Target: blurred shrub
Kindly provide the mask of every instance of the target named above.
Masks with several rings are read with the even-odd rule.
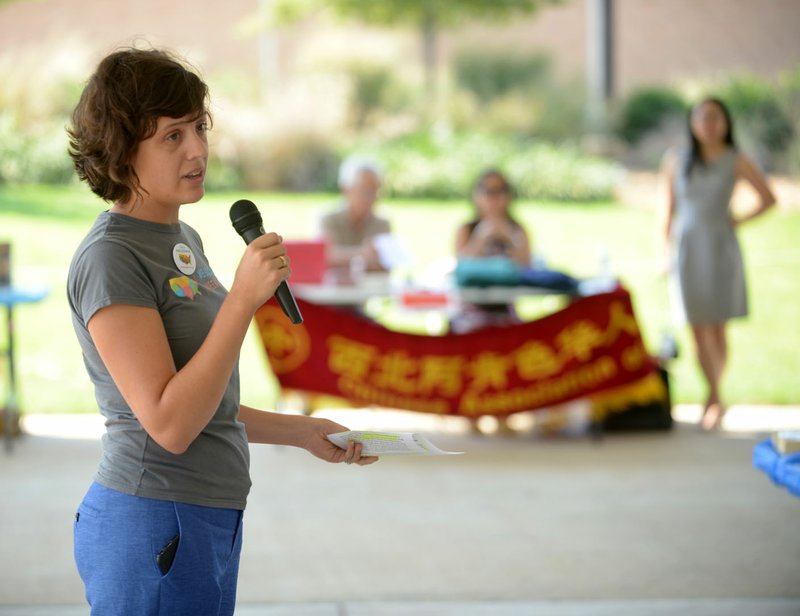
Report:
[[[800,126],[800,63],[792,70],[784,72],[779,79],[779,89],[786,113],[791,126],[796,127]],[[786,153],[786,170],[791,173],[796,174],[800,174],[800,140],[798,140],[796,131],[794,131],[792,141]]]
[[[355,130],[360,131],[389,115],[401,113],[411,107],[413,97],[408,89],[398,80],[396,67],[380,64],[361,61],[345,64],[341,70],[350,84],[349,107],[349,122]]]
[[[255,135],[252,140],[241,140],[237,145],[238,156],[219,160],[232,168],[222,170],[233,178],[240,178],[241,186],[251,190],[282,190],[296,192],[337,191],[337,178],[339,157],[333,145],[320,136],[310,133],[295,133],[291,132],[262,138]]]
[[[455,88],[449,98],[449,119],[458,131],[474,130],[556,141],[579,140],[584,124],[585,85],[577,82],[563,83],[553,78],[550,68],[551,63],[548,56],[540,53],[524,56],[509,52],[468,49],[457,54],[453,67]]]
[[[410,198],[423,197],[449,199],[467,197],[476,178],[485,168],[494,166],[505,169],[516,186],[520,198],[542,200],[574,200],[587,201],[611,199],[616,186],[622,178],[622,171],[619,166],[606,160],[587,156],[572,148],[479,133],[452,134],[431,132],[421,132],[371,148],[362,148],[383,163],[386,169],[386,188],[392,196]]]
[[[794,131],[780,89],[765,79],[752,75],[740,75],[732,78],[721,85],[717,92],[719,97],[728,105],[736,123],[737,129],[752,147],[762,147],[772,155],[779,155],[787,150],[794,136]]]
[[[68,183],[73,176],[72,162],[67,153],[67,139],[63,124],[49,122],[38,126],[34,129],[22,129],[10,114],[2,113],[0,117],[0,183],[42,183],[59,184]]]
[[[205,183],[205,188],[210,191],[226,191],[238,189],[244,186],[241,167],[236,160],[229,159],[216,154],[212,150],[208,162]]]
[[[294,192],[329,192],[337,190],[338,169],[340,158],[331,144],[319,135],[308,134],[306,135],[292,135],[271,144],[270,152],[271,160],[270,164],[276,177],[278,188]]]
[[[533,199],[563,201],[589,201],[608,200],[613,198],[615,188],[620,184],[624,176],[623,168],[604,159],[585,155],[575,148],[565,148],[546,143],[539,143],[517,153],[514,157],[508,160],[505,166],[520,195],[525,198]]]
[[[617,134],[630,144],[634,144],[650,131],[657,130],[662,123],[675,116],[683,116],[687,111],[687,105],[679,93],[672,89],[661,87],[647,87],[635,90],[625,99],[620,109],[617,127]]]
[[[735,74],[698,83],[684,84],[693,94],[688,102],[677,90],[663,87],[648,87],[634,91],[624,100],[618,113],[617,132],[632,148],[635,157],[643,158],[639,146],[649,140],[656,144],[669,141],[662,133],[679,131],[684,139],[686,134],[686,113],[690,105],[708,96],[718,97],[728,106],[734,119],[736,139],[740,146],[769,171],[798,171],[800,161],[796,162],[798,148],[795,144],[796,127],[800,121],[800,68],[784,73],[777,81],[751,74]]]
[[[65,131],[72,110],[79,97],[82,86],[84,51],[66,45],[56,50],[45,48],[0,55],[0,183],[67,183],[73,178],[72,162],[67,153],[67,137]]]
[[[287,82],[283,87],[271,89],[261,101],[246,103],[221,96],[214,99],[216,104],[214,129],[210,135],[210,150],[215,159],[214,164],[226,182],[239,182],[238,186],[226,186],[226,188],[245,188],[251,190],[318,191],[335,190],[339,156],[334,136],[339,136],[347,121],[348,85],[340,74],[310,73],[303,78]]]
[[[516,56],[498,52],[488,53],[484,50],[469,50],[460,52],[456,57],[454,65],[455,79],[457,86],[470,92],[482,103],[487,103],[510,92],[529,91],[548,78],[550,65],[548,57],[542,54],[536,54],[529,56]]]
[[[474,116],[466,123],[461,126],[461,130],[467,130],[476,129],[502,135],[517,135],[523,137],[528,137],[534,135],[541,123],[542,107],[542,102],[523,93],[517,92],[512,92],[495,98],[483,108],[478,107]]]
[[[391,74],[388,68],[379,66],[359,65],[352,68],[350,73],[353,83],[352,88],[352,103],[353,121],[357,129],[363,128],[367,123],[369,117],[384,105],[388,98],[387,92],[391,83]]]
[[[786,112],[793,126],[797,126],[800,121],[800,63],[794,69],[783,72],[779,78],[778,86],[780,97],[785,105]]]
[[[557,83],[551,82],[543,85],[537,94],[540,104],[538,120],[533,133],[538,138],[554,142],[558,142],[567,139],[577,141],[583,136],[586,113],[586,85],[581,79],[566,83]]]

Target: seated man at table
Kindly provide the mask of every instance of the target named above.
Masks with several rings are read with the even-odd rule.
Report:
[[[388,220],[375,215],[374,209],[382,183],[382,171],[375,161],[359,156],[350,156],[341,163],[339,174],[339,184],[342,194],[342,200],[337,210],[326,214],[321,221],[321,235],[328,243],[328,266],[334,273],[337,280],[347,280],[354,281],[364,272],[385,272],[389,269],[381,258],[376,240],[389,234],[391,229]]]

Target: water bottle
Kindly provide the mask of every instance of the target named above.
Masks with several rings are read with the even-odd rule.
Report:
[[[600,253],[598,260],[598,277],[602,279],[607,280],[613,278],[611,267],[611,262],[610,257],[606,249],[602,249]]]
[[[667,331],[663,331],[661,337],[658,357],[662,360],[674,359],[678,357],[678,347],[674,335]]]

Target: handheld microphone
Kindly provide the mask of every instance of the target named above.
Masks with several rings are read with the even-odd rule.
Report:
[[[249,200],[243,199],[234,203],[229,212],[232,225],[236,231],[248,245],[254,240],[265,233],[262,218],[255,204]],[[303,322],[303,318],[300,312],[293,295],[286,281],[282,281],[275,292],[275,298],[283,311],[293,324],[299,324]]]

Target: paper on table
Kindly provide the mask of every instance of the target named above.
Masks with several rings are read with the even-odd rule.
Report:
[[[390,270],[394,269],[411,261],[409,253],[404,247],[396,236],[389,233],[383,233],[373,237],[372,242],[378,254],[378,258],[381,264],[385,269]]]
[[[327,435],[329,440],[339,447],[345,449],[350,441],[355,441],[362,444],[362,455],[366,456],[407,455],[454,455],[464,453],[446,451],[442,450],[431,443],[427,438],[420,434],[408,432],[346,431]]]

